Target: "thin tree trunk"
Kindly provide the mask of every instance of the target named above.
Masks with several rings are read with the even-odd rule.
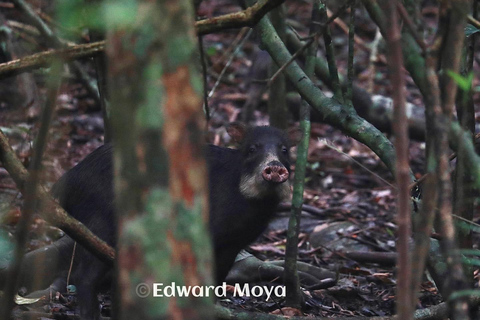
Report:
[[[208,215],[205,160],[203,154],[203,134],[204,122],[201,106],[201,80],[194,64],[194,55],[198,47],[194,34],[193,11],[189,0],[175,2],[155,1],[139,1],[135,3],[137,15],[129,25],[118,24],[109,34],[107,53],[109,57],[109,80],[112,105],[112,123],[114,146],[116,204],[119,228],[117,274],[118,312],[114,317],[120,319],[209,319],[213,312],[211,297],[152,297],[155,290],[154,284],[188,286],[212,284],[210,268],[211,258],[210,240],[206,231]]]

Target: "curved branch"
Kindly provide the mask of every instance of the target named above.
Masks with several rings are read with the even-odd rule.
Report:
[[[82,223],[68,215],[59,204],[52,199],[51,195],[48,194],[43,187],[37,185],[36,194],[41,204],[41,212],[45,219],[49,222],[63,230],[76,241],[90,251],[101,260],[111,265],[115,257],[115,250],[96,236],[87,228]],[[28,178],[29,174],[15,154],[8,143],[7,139],[0,129],[0,160],[15,182],[19,190],[23,193],[25,192],[25,185]]]
[[[208,19],[197,21],[195,24],[197,35],[202,35],[234,28],[239,28],[247,26],[253,27],[266,14],[273,9],[282,4],[286,0],[259,0],[258,2],[245,10]]]
[[[338,128],[348,135],[365,144],[375,152],[386,165],[393,174],[395,171],[395,154],[393,146],[389,140],[377,129],[371,124],[362,118],[358,116],[354,109],[338,102],[337,100],[326,97],[321,90],[314,85],[295,61],[285,68],[286,75],[302,96],[311,106],[322,114],[324,122]],[[289,60],[291,56],[284,44],[280,39],[268,19],[264,18],[258,23],[256,27],[260,34],[263,44],[277,65],[283,65]]]
[[[465,159],[467,166],[470,171],[470,176],[473,188],[480,191],[480,156],[476,152],[474,144],[472,140],[471,134],[465,131],[457,121],[451,121],[449,130],[450,129],[448,137],[451,148],[456,152],[458,151],[459,141],[462,141],[464,150],[463,151],[468,155]]]

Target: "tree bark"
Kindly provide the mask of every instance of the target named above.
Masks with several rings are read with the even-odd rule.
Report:
[[[111,97],[114,150],[116,206],[118,219],[117,306],[119,310],[115,317],[119,319],[201,319],[210,318],[212,313],[212,302],[210,297],[153,297],[154,283],[166,285],[193,286],[211,284],[212,280],[210,269],[211,259],[210,239],[206,231],[208,216],[206,177],[206,168],[203,152],[203,133],[204,121],[201,109],[201,80],[194,64],[194,57],[197,46],[195,37],[192,5],[190,0],[172,2],[139,0],[135,3],[137,15],[131,25],[116,25],[109,33],[107,52],[109,59],[109,81]]]

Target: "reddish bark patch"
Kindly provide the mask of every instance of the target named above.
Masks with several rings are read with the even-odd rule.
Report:
[[[191,86],[189,69],[186,65],[178,68],[175,72],[164,74],[162,81],[165,88],[167,100],[165,106],[164,144],[170,157],[169,161],[171,173],[170,186],[170,191],[174,200],[183,199],[188,206],[193,206],[194,195],[205,191],[205,163],[202,157],[194,151],[199,150],[196,146],[202,143],[201,135],[195,133],[200,132],[204,121],[200,106],[201,101],[198,95]]]

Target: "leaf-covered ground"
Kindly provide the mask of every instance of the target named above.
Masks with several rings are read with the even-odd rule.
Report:
[[[299,260],[338,273],[338,284],[327,289],[305,289],[305,315],[332,317],[341,316],[381,316],[395,314],[395,240],[397,228],[395,222],[395,189],[392,185],[392,177],[375,154],[363,145],[322,123],[313,123],[308,157],[309,161],[306,180],[305,201],[306,207],[302,215]],[[254,73],[251,69],[257,44],[254,33],[239,47],[248,30],[231,30],[223,33],[208,35],[203,38],[207,61],[209,89],[217,88],[208,103],[212,117],[209,127],[208,142],[221,145],[230,145],[224,124],[241,119],[242,106],[250,95],[247,84]],[[49,187],[66,171],[103,143],[103,127],[100,109],[78,80],[65,73],[65,81],[61,88],[44,162],[43,184]],[[371,64],[370,56],[376,32],[375,27],[362,8],[357,13],[357,31],[355,65],[356,84],[375,94],[389,96],[390,91],[387,80],[384,43],[380,42],[376,59]],[[13,104],[0,103],[0,126],[26,166],[32,153],[31,144],[38,130],[39,107],[28,105],[20,108]],[[248,251],[265,260],[280,260],[284,258],[285,243],[289,206],[286,202],[269,229]],[[21,208],[21,198],[12,179],[4,169],[0,167],[0,216],[5,229],[10,234],[14,232]],[[280,313],[278,309],[283,306],[281,300],[265,301],[264,297],[234,297],[230,295],[222,304],[232,309]],[[306,35],[312,7],[308,1],[287,1],[287,15],[290,25],[302,36]],[[347,36],[344,26],[348,21],[348,14],[344,14],[332,26],[339,72],[346,75]],[[29,251],[54,241],[61,233],[37,217],[30,231]],[[205,0],[199,10],[200,15],[207,17],[235,11],[240,8],[229,1]],[[425,279],[419,294],[417,308],[438,304],[441,300],[433,284]],[[410,151],[411,166],[417,178],[422,175],[424,159],[424,143],[412,141]],[[264,94],[259,109],[254,114],[253,124],[267,124],[266,106],[267,94]],[[422,109],[421,97],[407,75],[408,90],[407,100]],[[425,6],[423,12],[427,29],[434,26],[437,12],[435,6]],[[36,74],[40,96],[45,93],[43,74]],[[17,19],[19,15],[7,9],[0,9],[9,19]],[[93,68],[90,63],[84,63],[85,69],[93,75]],[[340,6],[331,1],[329,9],[335,12]],[[11,94],[18,94],[15,88],[11,88]],[[479,98],[477,93],[475,100],[478,107]]]

